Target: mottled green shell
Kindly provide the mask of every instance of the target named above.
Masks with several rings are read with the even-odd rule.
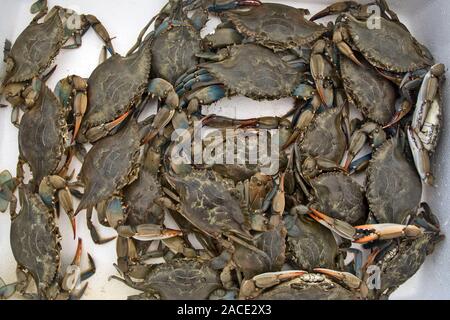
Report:
[[[55,56],[57,55],[62,45],[63,39],[63,29],[61,19],[55,14],[51,19],[39,24],[30,24],[19,36],[12,47],[9,55],[14,61],[14,68],[5,78],[5,84],[25,81],[30,80],[34,77],[42,74],[50,65]]]
[[[175,184],[178,193],[180,198],[181,212],[183,216],[202,232],[215,238],[219,238],[224,233],[231,232],[239,235],[245,238],[251,238],[248,228],[248,222],[241,209],[241,200],[233,190],[234,184],[230,181],[223,178],[218,174],[213,171],[207,170],[196,170],[184,177],[169,177],[170,181]]]
[[[133,117],[116,135],[107,137],[97,142],[90,150],[86,156],[81,169],[80,176],[85,188],[84,194],[78,207],[77,211],[88,208],[97,204],[101,201],[109,199],[113,194],[135,180],[139,170],[139,160],[141,141],[141,136],[139,125]]]
[[[81,125],[80,133],[85,133],[88,129],[113,121],[125,113],[139,100],[147,85],[149,76],[151,61],[151,53],[149,45],[145,45],[138,51],[130,56],[124,57],[116,54],[103,62],[92,73],[88,81],[88,108]]]
[[[375,263],[380,267],[381,287],[378,291],[376,289],[374,293],[378,299],[387,289],[391,289],[388,295],[394,290],[412,277],[420,268],[426,259],[427,255],[431,253],[436,240],[432,234],[425,234],[414,240],[407,239],[400,242],[394,242],[381,257]]]
[[[395,107],[398,89],[394,85],[394,84],[382,76],[369,65],[362,67],[356,64],[352,61],[342,56],[340,67],[341,67],[341,73],[346,93],[365,117],[382,125],[385,125],[393,119],[395,112]]]
[[[230,20],[239,32],[250,38],[256,42],[275,51],[281,51],[311,44],[329,30],[322,25],[310,21],[304,18],[305,14],[304,9],[298,9],[287,5],[272,3],[265,3],[245,11],[241,10],[232,11],[224,14],[226,19]]]
[[[194,259],[175,259],[168,263],[157,265],[149,273],[145,281],[145,285],[150,289],[157,292],[162,300],[178,300],[183,299],[206,300],[213,291],[221,287],[221,285],[218,273],[207,264]]]
[[[42,84],[43,87],[35,104],[31,109],[25,112],[21,120],[19,130],[19,148],[21,157],[30,165],[34,180],[37,186],[45,176],[55,174],[63,156],[69,143],[69,136],[66,118],[66,113],[57,98],[49,88]]]
[[[232,259],[247,280],[259,274],[267,272],[275,272],[281,270],[285,262],[285,256],[286,244],[285,240],[287,232],[283,225],[279,225],[271,230],[263,232],[257,239],[254,244],[257,248],[266,253],[267,254],[263,255],[239,244],[234,244],[235,248],[235,251]]]
[[[20,191],[21,195],[21,209],[19,215],[12,220],[10,238],[11,247],[14,257],[18,264],[28,270],[36,283],[40,295],[45,294],[45,290],[54,282],[58,272],[60,255],[59,233],[55,224],[51,211],[47,208],[38,195],[25,190],[26,187]]]
[[[381,69],[399,73],[410,72],[430,66],[433,62],[424,49],[410,33],[398,23],[380,17],[380,28],[369,29],[367,21],[359,21],[349,14],[346,14],[346,24],[353,43],[356,47],[372,65]]]
[[[161,187],[157,175],[151,173],[144,168],[140,169],[138,178],[131,184],[125,187],[123,200],[127,208],[128,215],[126,224],[134,226],[142,224],[162,224],[164,219],[164,212],[161,207],[154,203],[154,200],[162,196]]]
[[[188,70],[196,66],[198,62],[196,55],[202,51],[201,40],[197,31],[192,26],[184,25],[170,28],[155,38],[152,44],[152,78],[162,78],[174,84],[177,79]]]
[[[303,139],[300,143],[300,149],[303,154],[314,157],[317,157],[333,161],[337,164],[340,164],[346,150],[346,137],[342,127],[342,110],[337,108],[331,108],[316,116],[314,120],[309,126]]]
[[[367,196],[370,210],[373,214],[379,223],[396,223],[400,224],[404,223],[408,215],[415,214],[421,200],[422,190],[422,184],[415,168],[406,159],[402,151],[397,138],[392,138],[383,144],[375,153],[368,168],[367,175]]]
[[[354,226],[362,224],[366,221],[368,212],[365,196],[362,187],[350,177],[342,173],[325,173],[310,181],[312,187],[316,198],[316,205],[317,209],[334,218],[342,220]]]
[[[295,223],[288,232],[287,247],[287,256],[289,261],[295,269],[309,271],[313,271],[314,268],[321,268],[336,269],[337,264],[338,248],[336,241],[331,231],[313,220],[305,216],[300,216],[295,219]]]
[[[242,95],[253,99],[260,100],[266,99],[271,100],[289,97],[294,89],[300,82],[302,78],[302,73],[290,66],[271,50],[255,44],[247,44],[234,46],[230,48],[230,56],[221,62],[201,64],[200,66],[207,70],[227,88],[229,95]]]

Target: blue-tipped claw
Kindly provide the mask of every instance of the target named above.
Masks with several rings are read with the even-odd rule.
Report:
[[[212,85],[200,89],[187,96],[187,99],[182,101],[180,105],[181,107],[185,107],[188,103],[194,99],[198,101],[200,105],[208,105],[213,103],[225,97],[226,96],[225,89],[223,85]]]
[[[181,96],[192,89],[195,84],[198,83],[204,82],[204,83],[215,80],[214,79],[214,77],[208,73],[204,73],[197,76],[193,78],[188,81],[182,86],[180,84],[180,87],[176,88],[176,91],[179,96]]]
[[[240,7],[254,6],[258,6],[262,4],[259,0],[234,0],[226,3],[220,4],[219,4],[215,2],[213,4],[209,5],[207,9],[208,9],[209,12],[220,13],[225,11],[230,10],[236,9]]]

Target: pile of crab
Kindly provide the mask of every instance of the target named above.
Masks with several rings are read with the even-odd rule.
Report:
[[[170,0],[139,34],[137,42],[125,56],[115,53],[108,30],[91,14],[79,15],[81,23],[74,29],[67,9],[57,6],[48,11],[46,0],[39,0],[30,8],[35,17],[14,43],[5,43],[6,74],[1,85],[1,95],[12,105],[12,121],[19,130],[19,159],[15,178],[6,170],[0,174],[0,211],[11,210],[10,246],[17,263],[17,281],[6,285],[0,278],[0,299],[18,294],[37,299],[74,299],[82,297],[89,279],[95,272],[94,257],[88,254],[90,268],[81,272],[82,242],[79,238],[74,260],[65,271],[61,266],[62,247],[58,220],[61,209],[68,215],[76,239],[78,215],[85,211],[92,240],[99,245],[115,240],[117,248],[116,274],[110,277],[143,292],[132,299],[385,299],[415,274],[443,237],[438,221],[423,198],[423,189],[434,185],[430,159],[438,143],[442,110],[441,89],[445,74],[445,65],[436,63],[428,49],[417,41],[383,0],[364,5],[351,1],[337,3],[308,18],[309,10],[255,0]],[[279,143],[266,148],[278,155],[277,171],[270,172],[266,161],[198,164],[174,158],[180,145],[187,143],[198,126],[206,131],[199,150],[214,150],[215,159],[236,156],[216,146],[227,142],[219,133],[245,131],[247,135],[258,135],[261,130],[273,130]],[[104,43],[102,60],[87,79],[74,74],[62,79],[52,91],[46,84],[54,69],[53,60],[62,50],[79,48],[83,34],[92,26]],[[240,120],[202,113],[202,108],[232,95],[271,101],[290,97],[294,103],[287,115]],[[102,238],[91,218],[95,211],[100,224],[116,229],[117,237]],[[213,33],[202,38],[201,32],[211,15],[222,20]],[[143,112],[157,97],[157,113],[146,118]],[[69,167],[75,157],[83,164],[79,173],[70,172]],[[250,154],[258,146],[249,144],[236,153]],[[338,17],[326,25],[315,21],[332,15]],[[180,158],[195,156],[198,148],[194,148]],[[373,6],[377,6],[381,15],[373,17]],[[31,177],[27,179],[23,165],[28,165]]]

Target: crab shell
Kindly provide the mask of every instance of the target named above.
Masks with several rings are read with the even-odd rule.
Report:
[[[396,22],[390,21],[380,16],[380,28],[369,29],[367,21],[360,21],[349,14],[344,14],[344,23],[350,35],[353,44],[373,66],[385,70],[397,73],[404,73],[413,71],[427,67],[432,65],[433,60],[425,49],[406,29]]]
[[[381,257],[377,257],[376,265],[380,267],[381,288],[371,293],[378,299],[381,297],[387,298],[393,291],[412,277],[420,268],[428,255],[432,253],[434,245],[436,244],[436,236],[432,234],[425,234],[416,239],[407,239],[400,242],[393,242],[383,255]]]
[[[141,167],[138,178],[132,183],[124,188],[123,195],[123,201],[127,209],[128,216],[126,222],[127,225],[137,226],[143,224],[162,224],[164,219],[164,213],[161,207],[154,203],[154,200],[162,196],[161,187],[158,177],[154,174],[148,171],[145,167]]]
[[[26,268],[32,276],[38,289],[39,296],[45,295],[46,290],[54,283],[59,269],[61,247],[59,243],[60,235],[54,220],[52,213],[37,194],[32,193],[25,187],[21,196],[21,209],[19,215],[12,220],[10,238],[11,248],[15,259],[20,267]]]
[[[231,47],[228,58],[220,62],[200,64],[200,67],[205,69],[211,74],[220,82],[224,84],[228,91],[228,95],[242,95],[257,100],[270,100],[279,99],[292,96],[293,89],[300,83],[303,76],[301,72],[290,66],[271,50],[255,44],[245,44]]]
[[[51,19],[39,24],[30,24],[19,36],[12,47],[8,57],[12,59],[14,63],[13,69],[5,76],[4,85],[14,83],[30,80],[34,77],[43,73],[50,65],[58,53],[63,43],[63,29],[61,20],[58,15],[54,15]]]
[[[385,125],[394,118],[395,110],[395,105],[397,97],[397,90],[393,83],[383,77],[369,65],[365,63],[365,67],[361,67],[346,57],[342,56],[340,67],[342,77],[345,90],[351,101],[352,100],[365,117],[378,123],[378,124]]]
[[[149,44],[147,43],[135,53],[125,57],[115,54],[99,65],[92,73],[88,81],[88,107],[82,121],[78,137],[78,141],[83,143],[87,141],[85,135],[89,129],[111,122],[127,112],[139,101],[148,83],[151,63],[151,52]]]
[[[150,271],[145,280],[145,284],[153,291],[157,292],[162,300],[176,300],[185,299],[206,300],[213,291],[221,287],[221,285],[218,273],[214,270],[206,263],[201,262],[195,259],[175,259],[167,263],[161,264],[156,266]]]
[[[126,125],[116,135],[107,137],[96,143],[87,154],[80,172],[80,177],[85,187],[85,191],[76,212],[94,206],[104,200],[108,200],[113,195],[121,190],[136,179],[139,172],[139,164],[141,141],[141,134],[140,127],[135,118],[131,118]]]
[[[368,210],[364,193],[363,188],[349,176],[342,173],[324,173],[316,178],[312,179],[310,183],[315,193],[317,201],[317,209],[327,213],[331,217],[342,220],[354,226],[362,224],[366,221]]]
[[[324,268],[335,269],[339,250],[335,238],[330,230],[306,216],[300,216],[295,219],[295,224],[288,230],[287,247],[287,256],[290,263],[299,270],[311,271],[315,268]],[[294,218],[291,216],[287,216],[285,219]]]
[[[273,3],[265,3],[261,5],[251,8],[247,11],[237,10],[224,13],[225,18],[232,22],[238,32],[253,40],[257,43],[276,51],[281,51],[311,44],[330,29],[305,19],[305,10],[291,7],[286,5]]]
[[[284,226],[281,224],[270,230],[263,232],[257,239],[254,245],[261,250],[265,252],[268,256],[264,256],[248,248],[235,243],[235,251],[233,255],[233,260],[246,279],[249,279],[259,274],[270,272],[280,271],[284,265],[285,259],[286,242],[285,241],[287,232]]]
[[[34,180],[37,186],[45,176],[55,174],[61,166],[62,159],[67,152],[69,144],[69,133],[66,119],[67,115],[67,111],[61,104],[51,90],[44,84],[42,84],[42,89],[34,106],[29,110],[25,112],[21,120],[19,130],[19,148],[21,157],[30,165]]]
[[[202,51],[202,42],[198,32],[184,20],[184,25],[170,28],[160,34],[153,40],[152,47],[152,78],[162,78],[174,84],[177,79],[188,70],[196,66],[198,62],[196,55]]]
[[[324,275],[313,273],[307,273],[292,280],[284,282],[264,292],[256,298],[259,300],[356,300],[360,297],[355,293],[334,282]]]
[[[369,165],[367,172],[367,190],[366,194],[369,204],[369,208],[379,223],[393,223],[402,224],[408,216],[415,213],[421,201],[422,189],[421,181],[416,170],[406,159],[402,151],[398,138],[392,138],[384,143],[375,153]]]
[[[248,239],[252,238],[248,230],[248,222],[241,209],[241,199],[239,198],[233,182],[222,177],[214,171],[206,170],[193,170],[190,174],[184,177],[172,177],[168,178],[171,183],[175,185],[176,190],[180,198],[181,212],[183,216],[202,232],[216,239],[220,237],[222,233],[231,232]]]
[[[317,157],[327,159],[339,164],[343,157],[347,146],[346,137],[342,127],[342,109],[336,108],[331,108],[316,116],[312,123],[309,126],[303,138],[300,143],[300,150],[305,154],[313,157]]]

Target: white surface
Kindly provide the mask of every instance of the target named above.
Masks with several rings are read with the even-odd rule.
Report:
[[[88,13],[96,15],[104,24],[114,39],[113,43],[118,53],[125,54],[135,41],[139,32],[152,16],[165,4],[166,0],[115,0],[61,0],[49,2],[49,6],[58,5],[76,10],[79,13]],[[416,37],[429,48],[438,61],[450,66],[450,45],[448,41],[448,34],[450,30],[450,3],[445,0],[415,0],[403,1],[390,1],[393,8]],[[447,240],[437,248],[433,255],[429,257],[420,271],[391,297],[395,299],[450,299],[450,276],[448,272],[448,264],[450,260],[450,248]],[[108,277],[116,272],[112,264],[116,261],[115,242],[97,247],[91,240],[85,224],[85,213],[81,212],[77,217],[78,235],[83,239],[84,249],[94,257],[97,267],[97,272],[90,280],[84,299],[123,299],[136,291],[116,281],[108,281]],[[56,61],[58,68],[48,82],[49,87],[53,88],[58,80],[73,73],[87,78],[97,64],[102,43],[91,29],[83,38],[83,46],[79,49],[61,51]],[[434,161],[434,170],[437,178],[435,189],[426,191],[431,207],[440,219],[443,231],[449,236],[450,232],[449,219],[446,206],[450,201],[450,170],[445,158],[450,151],[450,138],[448,128],[444,127],[441,140]],[[289,99],[273,102],[256,102],[242,98],[221,101],[218,105],[207,108],[204,111],[242,118],[273,114],[282,115],[291,107],[293,101]],[[2,49],[5,37],[13,41],[28,24],[32,18],[28,8],[33,1],[21,0],[0,0],[0,49]],[[0,171],[7,168],[14,175],[18,155],[17,130],[10,122],[11,108],[2,108],[0,112]],[[7,283],[15,280],[15,263],[9,244],[10,215],[0,213],[0,275]],[[63,261],[64,265],[70,262],[75,248],[75,242],[71,237],[71,233],[66,216],[62,214],[60,223],[63,236]],[[271,0],[299,7],[308,7],[313,14],[333,1],[283,1]],[[115,231],[101,226],[100,232],[106,236],[113,235]],[[450,123],[447,112],[443,123]],[[449,84],[447,82],[445,93],[447,98]],[[80,164],[76,163],[72,166],[77,170]],[[83,258],[86,262],[85,252]]]

